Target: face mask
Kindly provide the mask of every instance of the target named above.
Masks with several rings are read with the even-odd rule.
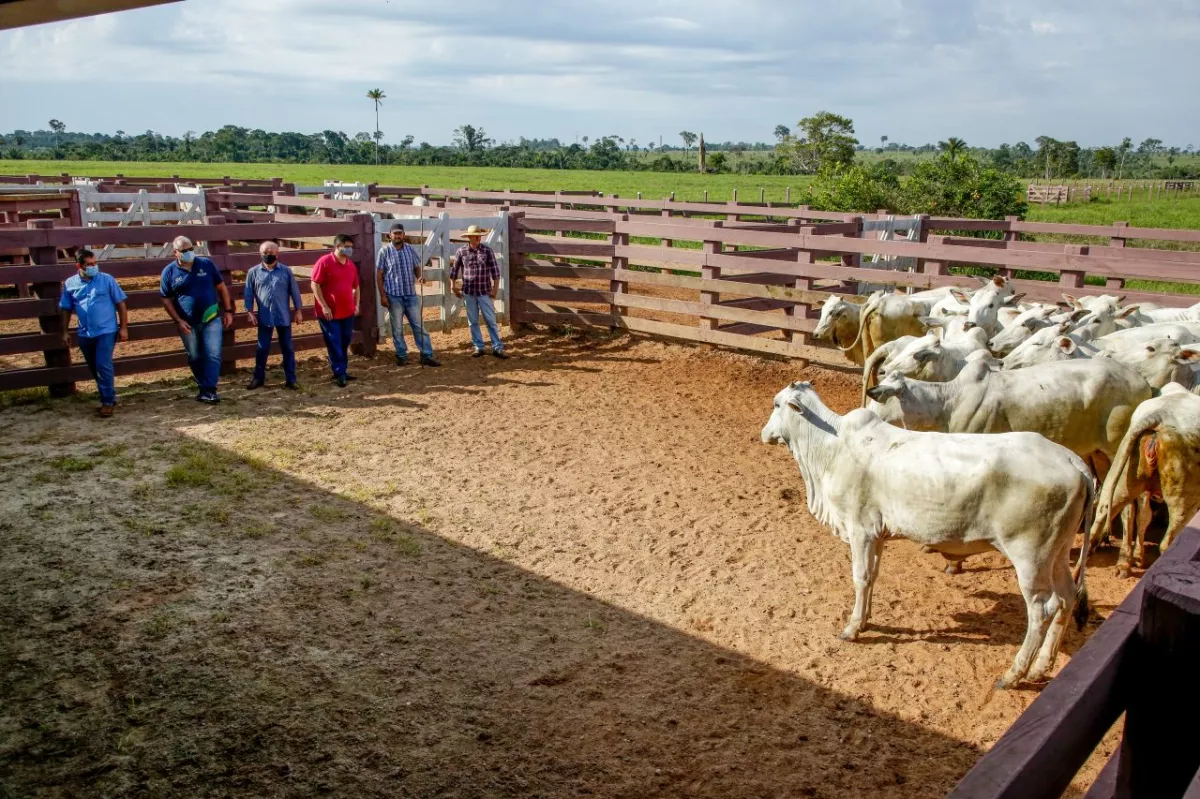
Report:
[[[99,272],[98,265],[88,265],[83,268],[84,275],[88,277],[95,277]]]
[[[265,265],[270,265],[275,263],[277,259],[277,256],[273,254],[268,254],[263,256],[262,260]]]
[[[191,264],[194,260],[196,254],[192,251],[188,251],[180,254],[179,259],[180,263],[185,264]]]
[[[340,249],[342,253],[345,258],[351,258],[353,254],[353,246],[344,246]]]

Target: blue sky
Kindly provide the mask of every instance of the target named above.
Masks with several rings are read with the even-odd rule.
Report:
[[[773,128],[823,108],[850,116],[863,143],[891,140],[919,144],[955,135],[982,146],[1033,139],[1041,133],[1090,145],[1153,136],[1175,145],[1200,144],[1200,111],[1193,79],[1200,71],[1200,4],[1192,0],[845,0],[839,3],[774,0],[606,0],[599,2],[444,0],[188,0],[173,5],[0,33],[0,130],[45,128],[53,116],[73,130],[170,133],[214,129],[224,124],[309,132],[332,128],[352,134],[373,129],[375,116],[364,92],[378,86],[387,93],[379,121],[387,142],[412,134],[418,142],[447,143],[459,123],[482,125],[495,140],[555,136],[565,142],[612,133],[645,145],[651,138],[677,144],[679,130],[704,131],[708,140],[770,140]]]

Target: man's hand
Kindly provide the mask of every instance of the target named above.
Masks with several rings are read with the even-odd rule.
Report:
[[[118,342],[128,342],[129,338],[129,334],[128,327],[123,325],[119,327],[118,336]]]
[[[390,308],[390,302],[386,293],[380,293],[380,301],[382,306],[386,308]]]
[[[223,312],[222,317],[223,326],[226,330],[232,328],[234,319],[232,312]]]
[[[459,288],[454,288],[453,293],[456,297],[461,298],[463,297],[463,293],[461,289]]]
[[[330,309],[326,304],[322,303],[318,303],[321,310],[324,317],[328,319],[332,319],[332,313]]]
[[[497,289],[493,288],[489,293],[490,298],[494,300],[497,298],[498,293]]]
[[[257,318],[253,311],[247,311],[247,318],[251,326],[257,326],[258,324]]]
[[[182,335],[188,335],[192,332],[192,328],[183,318],[176,320],[177,327]]]
[[[303,319],[303,314],[301,308],[294,309],[293,318],[293,323],[298,324],[302,323]]]

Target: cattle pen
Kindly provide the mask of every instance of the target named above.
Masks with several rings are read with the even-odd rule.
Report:
[[[294,187],[277,180],[203,184],[203,214],[178,221],[180,179],[110,177],[87,186],[113,202],[38,178],[0,196],[0,389],[36,396],[0,411],[6,607],[3,617],[4,764],[17,796],[40,788],[189,794],[397,795],[880,796],[1182,796],[1198,767],[1162,702],[1195,666],[1193,575],[1200,552],[1200,531],[1190,528],[1136,585],[1113,577],[1111,552],[1097,553],[1088,579],[1100,618],[1067,645],[1072,659],[1046,687],[994,694],[988,687],[1016,644],[1024,621],[1003,558],[986,555],[963,575],[943,575],[935,558],[901,543],[880,584],[879,628],[855,645],[836,641],[847,586],[843,548],[809,518],[791,459],[753,443],[777,388],[795,377],[813,380],[842,412],[857,404],[857,384],[838,350],[812,337],[819,305],[832,295],[861,302],[860,284],[923,288],[962,284],[965,272],[1008,275],[1033,300],[1109,292],[1172,306],[1193,302],[1175,286],[1200,283],[1197,232],[924,217],[899,230],[889,215],[832,214],[794,207],[416,187]],[[323,385],[319,363],[305,365],[301,396],[233,390],[217,411],[178,401],[183,355],[155,295],[162,245],[181,233],[206,246],[238,295],[261,240],[279,240],[312,308],[305,271],[341,232],[353,236],[364,288],[390,221],[401,220],[430,263],[427,309],[448,368],[400,374],[375,355],[389,347],[380,308],[356,321],[360,389],[344,393]],[[118,426],[79,430],[86,371],[63,338],[53,301],[79,247],[145,248],[100,262],[131,294],[131,342],[116,362],[123,394]],[[503,296],[518,355],[510,364],[467,362],[457,309],[447,305],[446,259],[466,223],[487,218],[505,250]],[[242,313],[226,336],[224,373],[231,382],[254,349]],[[94,217],[128,209],[142,191],[142,220]],[[321,336],[305,327],[296,345],[315,349]]]

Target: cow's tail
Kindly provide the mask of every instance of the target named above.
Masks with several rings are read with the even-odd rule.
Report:
[[[843,346],[835,341],[835,346],[844,353],[855,348],[863,338],[864,329],[869,322],[870,316],[875,312],[878,307],[880,294],[872,294],[863,305],[860,314],[859,323],[854,340],[847,346]]]
[[[1096,479],[1085,466],[1083,470],[1086,479],[1087,493],[1085,509],[1079,528],[1084,537],[1074,575],[1075,591],[1075,599],[1074,618],[1078,629],[1082,630],[1086,623],[1090,613],[1085,575],[1087,558],[1090,550],[1091,532],[1097,510],[1098,487]]]
[[[860,407],[867,407],[867,390],[877,384],[879,369],[894,347],[894,342],[887,342],[871,353],[864,361]]]

